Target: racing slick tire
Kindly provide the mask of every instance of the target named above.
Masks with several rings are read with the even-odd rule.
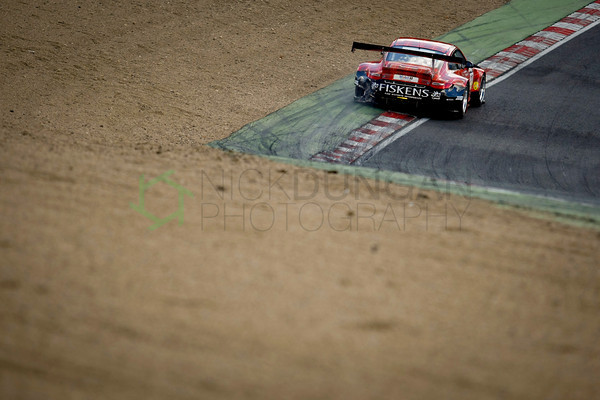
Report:
[[[454,111],[454,117],[457,119],[462,119],[466,113],[467,111],[469,100],[470,86],[471,88],[470,82],[469,82],[464,92],[463,98],[459,105],[454,107],[455,108],[451,111]]]
[[[478,90],[472,93],[472,96],[471,105],[478,107],[484,104],[485,103],[486,83],[486,77],[484,74],[483,76]]]
[[[358,86],[355,86],[355,91],[354,100],[357,101],[363,98],[365,93],[365,91],[362,87]]]

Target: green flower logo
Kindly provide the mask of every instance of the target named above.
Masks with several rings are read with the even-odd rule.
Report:
[[[170,221],[177,218],[180,226],[183,222],[184,216],[184,197],[187,196],[194,197],[190,191],[184,187],[169,179],[169,176],[173,174],[174,170],[170,170],[159,176],[153,179],[145,180],[143,173],[139,179],[139,199],[138,204],[130,203],[130,208],[131,208],[152,221],[154,223],[148,228],[153,231]],[[176,211],[164,218],[159,218],[148,211],[145,206],[145,195],[148,189],[160,182],[162,182],[174,188],[178,191],[178,207]]]

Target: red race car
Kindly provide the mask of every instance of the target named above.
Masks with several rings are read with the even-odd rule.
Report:
[[[454,112],[460,119],[465,115],[468,105],[479,106],[485,102],[486,80],[485,71],[473,65],[456,46],[443,42],[414,38],[398,38],[389,47],[364,43],[354,42],[352,48],[353,53],[356,49],[382,52],[381,61],[361,63],[358,68],[355,79],[355,102],[370,102],[380,105],[386,105],[393,102],[402,102],[423,103]]]

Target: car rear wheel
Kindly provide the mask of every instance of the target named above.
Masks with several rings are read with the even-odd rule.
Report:
[[[365,89],[364,89],[359,86],[355,86],[354,89],[354,97],[363,97],[365,94]]]
[[[464,92],[463,97],[459,105],[456,107],[455,111],[455,115],[457,119],[459,119],[463,118],[467,111],[469,99],[470,85],[469,83],[466,88]]]
[[[364,90],[363,88],[359,86],[355,86],[355,99],[359,99],[363,97],[364,95]]]
[[[485,103],[486,83],[486,77],[484,74],[479,85],[479,90],[473,92],[472,97],[473,95],[472,104],[474,106],[480,106]]]

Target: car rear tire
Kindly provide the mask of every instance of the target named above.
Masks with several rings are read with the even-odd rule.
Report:
[[[355,86],[355,99],[359,99],[363,97],[365,92],[363,88],[359,86]]]
[[[466,113],[467,111],[469,101],[470,85],[471,84],[468,84],[464,92],[462,101],[460,103],[455,109],[455,117],[458,119],[462,119]]]
[[[478,107],[485,103],[486,83],[486,77],[487,76],[483,75],[479,88],[479,90],[472,93],[473,98],[472,101],[472,105]]]

